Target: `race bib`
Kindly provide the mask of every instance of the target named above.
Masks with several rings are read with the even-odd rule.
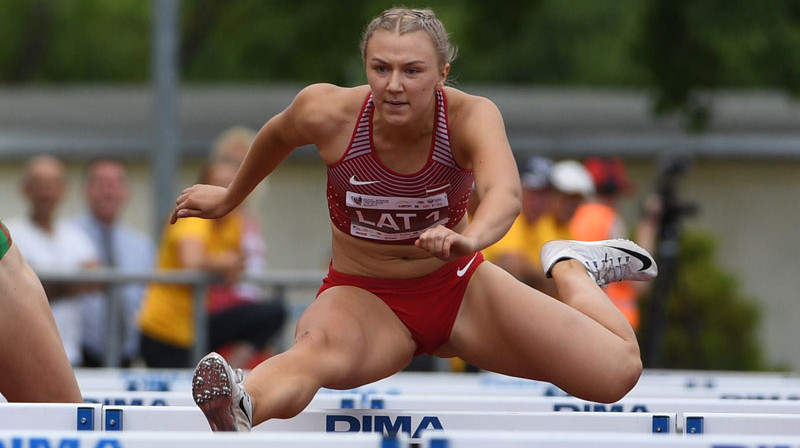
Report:
[[[354,236],[385,241],[399,241],[417,238],[424,231],[437,225],[447,223],[449,219],[449,205],[446,192],[422,198],[414,198],[366,195],[347,191],[346,196],[346,204],[351,222],[350,234]]]

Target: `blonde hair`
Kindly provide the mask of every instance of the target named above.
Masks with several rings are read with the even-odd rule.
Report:
[[[395,7],[384,11],[367,25],[362,35],[360,46],[362,60],[366,62],[367,43],[377,29],[395,31],[400,35],[420,30],[424,31],[431,37],[441,68],[455,60],[457,48],[451,44],[448,34],[443,24],[431,9],[412,9],[401,7]]]
[[[256,136],[256,132],[250,128],[238,125],[227,129],[220,134],[214,141],[211,148],[211,159],[231,159],[240,163]]]

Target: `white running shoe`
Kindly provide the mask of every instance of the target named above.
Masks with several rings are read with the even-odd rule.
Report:
[[[211,352],[199,361],[195,369],[192,384],[192,392],[194,400],[205,415],[213,431],[250,431],[252,424],[252,403],[249,395],[241,384],[244,378],[243,372],[239,369],[233,370],[222,356],[215,352]]]
[[[567,259],[574,259],[581,262],[598,285],[603,286],[609,283],[626,280],[635,280],[642,281],[654,279],[657,274],[657,266],[651,255],[645,250],[633,242],[625,239],[613,239],[604,241],[588,242],[565,240],[554,240],[545,244],[541,250],[540,257],[547,277],[552,278],[551,272],[553,267],[557,262]]]

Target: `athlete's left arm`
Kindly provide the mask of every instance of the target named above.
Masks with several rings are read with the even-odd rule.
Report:
[[[464,168],[471,168],[474,173],[475,189],[472,194],[476,194],[480,201],[470,222],[460,235],[440,225],[422,234],[416,244],[439,258],[450,259],[483,249],[498,241],[508,231],[521,210],[521,189],[517,167],[505,131],[504,123],[499,109],[489,99],[459,93],[461,104],[451,110],[450,122],[451,142],[457,162]]]
[[[464,236],[475,240],[479,250],[487,247],[501,239],[509,229],[521,211],[521,188],[515,160],[505,131],[505,127],[501,113],[495,104],[486,98],[472,97],[473,103],[459,128],[459,133],[456,137],[456,142],[463,150],[458,154],[467,156],[474,173],[475,189],[473,193],[477,195],[478,205],[467,228],[462,232]]]

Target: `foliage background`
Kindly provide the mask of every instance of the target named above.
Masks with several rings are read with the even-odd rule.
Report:
[[[700,130],[708,122],[708,91],[721,88],[773,87],[800,94],[800,0],[513,0],[493,3],[482,0],[429,0],[423,3],[407,2],[411,7],[432,7],[443,20],[461,51],[451,73],[455,82],[644,88],[652,90],[656,113],[683,111],[692,129]],[[347,86],[364,82],[358,47],[359,35],[369,19],[395,3],[382,0],[340,0],[335,2],[264,0],[181,0],[181,25],[180,66],[184,83],[242,82],[331,82]],[[1,0],[0,5],[0,83],[57,83],[72,82],[145,83],[149,77],[149,34],[154,1],[133,0],[72,0],[64,3],[45,0]]]

